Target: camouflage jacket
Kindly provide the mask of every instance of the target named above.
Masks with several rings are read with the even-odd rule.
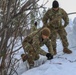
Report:
[[[69,22],[69,19],[67,13],[61,8],[60,8],[56,11],[52,10],[54,9],[52,8],[48,10],[45,14],[43,18],[43,24],[46,25],[48,24],[46,23],[48,23],[50,27],[62,27],[62,18],[64,21],[64,26],[66,27]]]
[[[37,27],[36,26],[32,26],[31,28],[31,32],[38,30],[37,29]]]
[[[47,46],[48,50],[49,53],[51,53],[53,56],[54,52],[53,52],[53,49],[51,44],[51,41],[49,39],[43,40],[41,36],[41,32],[37,33],[38,32],[38,30],[33,32],[27,36],[27,37],[24,39],[23,44],[25,44],[27,42],[34,47],[34,49],[38,54],[41,54],[41,55],[46,55],[47,52],[42,49],[41,49],[41,46],[43,46],[45,44]],[[34,37],[32,38],[32,37]],[[29,40],[31,40],[29,41]],[[37,34],[36,34],[37,33]],[[27,41],[26,40],[27,40]],[[31,41],[31,42],[30,42]]]

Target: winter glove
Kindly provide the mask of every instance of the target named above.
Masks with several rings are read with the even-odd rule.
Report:
[[[46,56],[48,60],[53,59],[53,55],[52,55],[49,53],[47,53]]]

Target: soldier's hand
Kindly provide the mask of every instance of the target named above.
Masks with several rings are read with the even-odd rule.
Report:
[[[53,55],[52,55],[49,53],[47,53],[46,56],[48,60],[53,59]]]

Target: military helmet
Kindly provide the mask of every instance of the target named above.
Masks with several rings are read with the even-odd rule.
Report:
[[[58,1],[54,0],[52,4],[52,8],[58,8],[59,6],[59,5]]]
[[[50,35],[50,29],[46,27],[42,29],[41,33],[44,35],[49,37]]]

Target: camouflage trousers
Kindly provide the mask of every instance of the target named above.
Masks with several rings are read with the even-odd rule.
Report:
[[[25,54],[27,54],[27,61],[29,65],[30,67],[30,65],[34,65],[34,61],[39,59],[39,55],[34,49],[32,45],[27,42],[23,45],[23,46]]]
[[[68,43],[67,38],[67,34],[64,28],[60,29],[51,29],[51,34],[50,38],[52,42],[53,48],[53,50],[56,50],[56,45],[57,47],[56,43],[57,35],[59,35],[59,37],[61,40],[63,47],[63,48],[67,48],[69,44]]]

